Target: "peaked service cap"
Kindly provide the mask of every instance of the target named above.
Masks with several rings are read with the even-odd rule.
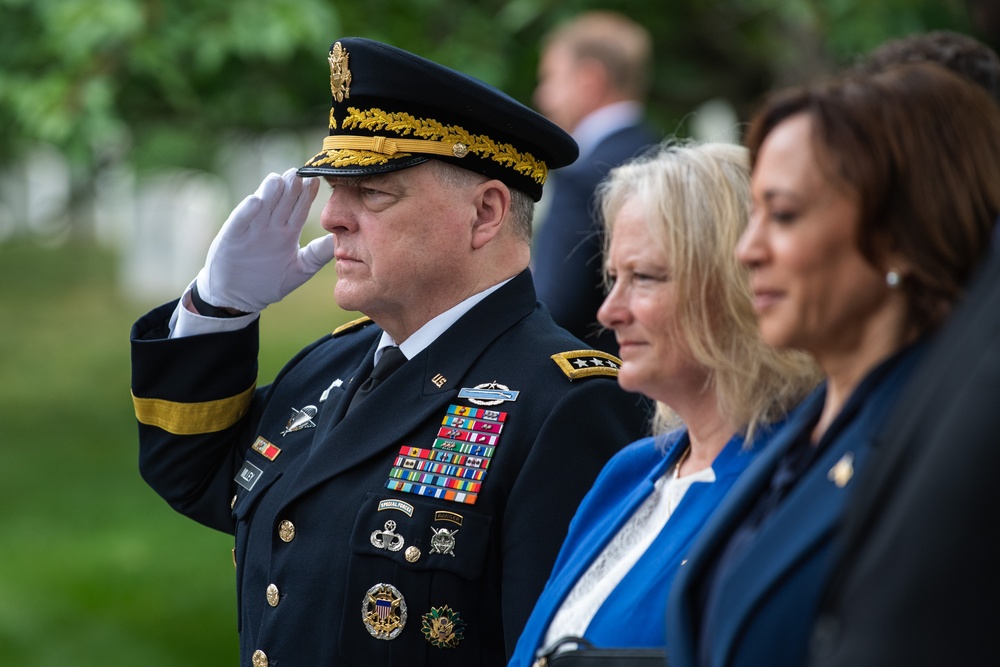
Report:
[[[365,38],[346,37],[334,42],[329,51],[332,103],[329,119],[329,136],[325,138],[322,150],[297,171],[302,176],[361,176],[401,170],[434,158],[494,178],[538,201],[549,170],[568,165],[578,157],[578,145],[565,131],[534,111],[487,83],[392,46]]]

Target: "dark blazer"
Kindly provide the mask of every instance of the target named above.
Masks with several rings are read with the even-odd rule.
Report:
[[[319,340],[295,357],[269,386],[255,389],[258,326],[234,332],[165,340],[165,324],[175,306],[168,304],[139,319],[132,331],[133,387],[139,424],[141,474],[175,509],[209,526],[234,534],[242,664],[321,665],[503,665],[545,581],[575,508],[607,459],[648,428],[646,402],[619,389],[610,360],[582,347],[538,306],[527,270],[482,301],[345,415],[347,403],[370,371],[380,329],[364,322]],[[459,392],[491,383],[501,384],[506,403],[482,407]],[[485,431],[465,420],[491,423]]]
[[[614,132],[605,138],[589,153],[571,165],[553,172],[551,200],[534,242],[532,268],[539,299],[548,306],[555,321],[589,345],[617,355],[617,344],[612,331],[601,331],[596,315],[605,295],[603,284],[603,238],[600,221],[594,210],[594,190],[611,169],[637,154],[658,140],[656,134],[645,125],[633,125]]]
[[[828,568],[830,545],[853,484],[853,474],[865,465],[874,438],[895,402],[923,347],[918,345],[883,363],[861,383],[828,430],[829,443],[760,528],[755,540],[729,572],[722,589],[719,608],[724,613],[713,636],[713,667],[789,667],[803,663],[811,624]],[[699,597],[711,567],[769,484],[781,459],[793,444],[810,432],[824,406],[825,384],[807,398],[735,485],[690,549],[687,562],[680,568],[667,606],[667,642],[670,667],[692,667],[699,663],[699,643],[702,632]]]
[[[1000,444],[997,440],[1000,433],[1000,253],[994,252],[962,305],[944,327],[879,440],[878,447],[848,509],[838,557],[814,634],[812,664],[817,667],[995,665],[1000,659],[1000,543],[995,534],[1000,521]]]

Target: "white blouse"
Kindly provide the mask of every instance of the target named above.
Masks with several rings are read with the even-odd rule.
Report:
[[[697,482],[715,482],[714,470],[710,467],[681,478],[677,477],[677,469],[673,467],[655,482],[653,491],[626,522],[577,582],[565,599],[549,625],[543,646],[567,636],[583,636],[592,619],[610,594],[650,546],[662,530],[692,483]]]

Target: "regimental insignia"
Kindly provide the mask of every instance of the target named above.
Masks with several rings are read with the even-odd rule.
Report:
[[[593,350],[575,350],[556,354],[551,357],[559,367],[571,381],[592,376],[606,376],[617,377],[619,369],[622,363],[620,359],[605,352]]]
[[[318,412],[316,406],[308,405],[299,410],[292,407],[292,414],[285,427],[279,435],[284,436],[289,433],[310,428],[315,428],[316,424],[311,420]]]
[[[352,75],[349,69],[349,55],[340,42],[336,42],[330,52],[328,60],[329,61],[331,77],[331,89],[333,97],[337,102],[343,102],[344,99],[349,97]]]
[[[439,608],[432,607],[430,611],[422,616],[422,632],[429,643],[438,648],[455,648],[464,638],[465,623],[459,617],[459,613],[451,609],[447,604]]]
[[[398,552],[404,545],[405,541],[402,536],[394,532],[396,527],[395,521],[390,520],[385,522],[384,526],[384,530],[376,530],[371,533],[370,537],[370,541],[372,545],[379,549],[385,549],[392,552]]]
[[[256,440],[252,445],[252,449],[271,461],[274,461],[277,456],[281,453],[281,449],[274,445],[264,438],[260,436]]]
[[[841,458],[828,472],[828,479],[833,482],[839,488],[844,488],[849,482],[853,476],[854,471],[853,464],[853,460],[854,456],[852,452],[847,452]]]
[[[518,391],[511,391],[507,386],[494,382],[480,384],[473,388],[462,388],[458,394],[458,398],[465,398],[475,405],[486,406],[493,406],[498,405],[506,401],[515,401],[519,393]]]
[[[407,618],[407,609],[404,597],[399,590],[390,584],[380,583],[370,588],[365,595],[362,605],[362,620],[369,633],[377,639],[389,641],[396,638],[400,633],[405,625]]]
[[[386,487],[391,490],[417,494],[467,504],[475,504],[509,413],[466,406],[450,405],[432,445],[428,448],[402,446],[390,472]]]
[[[452,531],[446,528],[437,529],[431,526],[431,529],[434,534],[431,539],[431,549],[430,553],[448,555],[455,558],[454,550],[456,543],[455,535],[460,531],[456,529]]]

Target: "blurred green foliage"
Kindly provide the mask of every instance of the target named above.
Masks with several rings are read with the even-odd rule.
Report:
[[[70,159],[75,203],[87,195],[104,169],[125,163],[143,169],[173,166],[214,171],[222,143],[275,128],[313,131],[323,137],[329,98],[326,50],[336,36],[359,35],[387,41],[482,78],[530,104],[541,36],[556,23],[580,11],[600,7],[620,10],[642,21],[654,35],[658,63],[649,108],[655,122],[667,132],[684,133],[687,116],[703,100],[729,99],[743,120],[764,91],[830,72],[889,38],[931,29],[952,29],[995,42],[996,37],[970,18],[969,8],[995,0],[577,0],[364,0],[0,0],[0,164],[16,161],[39,142],[54,145]],[[0,245],[0,446],[4,456],[0,491],[0,663],[27,667],[121,665],[208,667],[236,663],[235,593],[230,556],[231,539],[174,514],[138,477],[134,419],[129,398],[128,328],[149,305],[125,302],[115,287],[116,257],[85,243],[46,249],[17,239]],[[331,267],[262,316],[261,379],[266,382],[302,346],[355,315],[337,311],[332,301]]]
[[[0,0],[0,161],[10,161],[37,141],[53,143],[72,157],[78,180],[84,181],[110,161],[125,159],[141,167],[168,165],[212,169],[215,147],[233,133],[261,131],[271,128],[313,128],[322,135],[328,102],[325,51],[337,36],[358,35],[388,41],[487,80],[529,104],[541,36],[556,23],[580,11],[600,7],[620,10],[642,21],[654,35],[658,63],[652,98],[652,114],[667,131],[683,130],[684,117],[700,102],[717,96],[729,99],[743,115],[755,99],[770,87],[802,80],[847,62],[887,38],[939,27],[975,33],[967,6],[984,0],[743,0],[485,0],[473,3],[462,0],[226,0]]]
[[[117,294],[112,254],[77,244],[47,249],[23,240],[0,245],[0,451],[3,455],[0,496],[0,664],[27,667],[214,667],[238,664],[232,537],[207,529],[174,512],[144,484],[138,473],[136,429],[130,397],[128,332],[132,322],[151,304],[128,303]],[[266,309],[262,321],[261,382],[269,381],[296,350],[355,315],[341,312],[332,305],[333,270],[329,268],[281,303]]]

